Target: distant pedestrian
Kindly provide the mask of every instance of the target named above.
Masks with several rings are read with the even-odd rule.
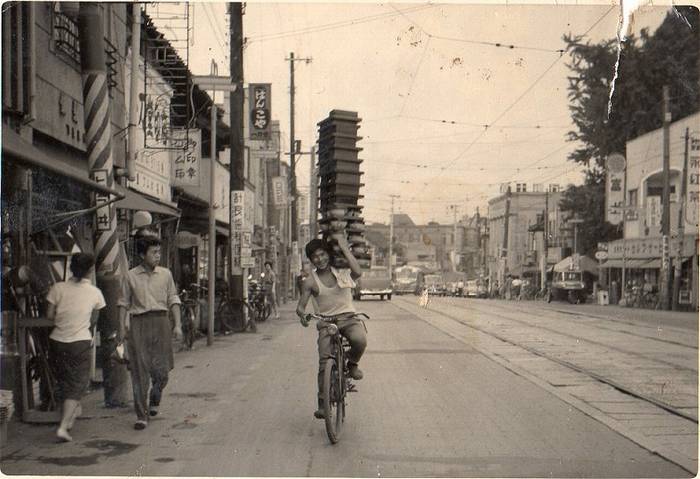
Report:
[[[428,307],[430,302],[430,298],[429,289],[426,287],[424,287],[421,294],[419,301],[419,305],[424,308]]]
[[[272,311],[274,314],[275,319],[279,319],[276,290],[277,286],[277,276],[273,269],[273,265],[271,261],[265,261],[264,265],[265,269],[263,280],[264,291],[268,301],[271,305]]]
[[[69,280],[55,284],[50,290],[46,298],[48,303],[47,317],[56,324],[49,337],[50,357],[55,369],[57,384],[57,398],[62,401],[62,418],[55,435],[62,441],[73,441],[69,432],[82,412],[80,401],[87,389],[90,380],[91,352],[93,339],[91,330],[97,320],[97,312],[106,306],[102,292],[92,284],[89,278],[94,272],[94,258],[91,254],[77,253],[71,257],[70,269],[73,275]]]
[[[180,302],[171,272],[166,268],[158,266],[161,255],[161,241],[156,237],[143,237],[137,243],[137,251],[143,262],[129,271],[123,286],[123,293],[119,301],[120,311],[119,338],[126,339],[134,398],[134,406],[137,418],[134,428],[138,430],[146,429],[149,417],[158,414],[162,393],[167,384],[169,372],[174,366],[172,335],[179,341],[182,337],[180,314]],[[168,312],[172,314],[174,321],[174,329],[171,325]],[[127,311],[131,314],[128,327],[126,321]]]

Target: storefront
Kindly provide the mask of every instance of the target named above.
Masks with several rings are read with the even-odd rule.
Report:
[[[625,291],[636,287],[648,292],[656,293],[662,290],[661,283],[662,239],[658,237],[623,239],[608,243],[608,259],[600,266],[606,270],[607,276],[604,286],[608,288],[609,292],[610,304],[617,304],[625,295]],[[679,302],[681,306],[690,309],[697,309],[698,286],[697,282],[698,268],[697,261],[698,235],[685,235],[681,245],[678,238],[672,238],[669,243],[669,253],[672,267],[671,278],[673,278],[678,263],[677,259],[680,253],[680,280]]]
[[[48,361],[48,336],[52,323],[45,318],[45,295],[53,283],[68,279],[71,256],[77,252],[93,252],[93,225],[96,208],[92,206],[94,193],[108,195],[110,203],[125,198],[121,192],[107,188],[89,178],[87,170],[74,166],[84,160],[75,157],[68,162],[50,155],[9,128],[4,126],[2,136],[2,220],[3,260],[2,379],[2,389],[12,390],[15,398],[15,406],[23,420],[42,422],[55,419],[58,413],[52,390],[52,376]]]

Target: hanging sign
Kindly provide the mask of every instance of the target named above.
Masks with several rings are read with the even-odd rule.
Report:
[[[232,237],[231,238],[231,255],[233,272],[240,274],[240,269],[242,268],[241,259],[242,236],[244,229],[244,200],[245,196],[243,190],[231,190],[230,211],[231,216],[230,220]]]
[[[626,162],[625,157],[620,154],[611,154],[606,159],[606,220],[613,225],[619,224],[623,221],[624,209],[623,210],[625,195],[624,181]]]
[[[171,161],[172,167],[171,182],[171,186],[179,187],[184,186],[199,186],[201,173],[201,130],[197,129],[189,129],[189,131],[185,130],[173,130],[171,144]]]
[[[698,228],[699,222],[699,211],[700,205],[699,201],[700,185],[700,132],[694,132],[690,134],[689,143],[689,151],[687,177],[687,189],[685,211],[686,222]]]
[[[271,115],[270,108],[271,84],[250,84],[248,101],[249,105],[249,128],[251,140],[269,140],[271,132]]]
[[[99,232],[110,231],[111,225],[111,220],[112,208],[108,205],[97,209],[95,214],[96,222],[95,229]],[[97,169],[91,171],[92,178],[97,183],[103,186],[107,186],[107,177],[108,173],[106,169]],[[109,194],[98,192],[95,195],[95,204],[98,205],[106,203],[110,200]]]
[[[272,178],[272,184],[273,204],[277,207],[282,207],[286,205],[287,187],[286,178],[278,176]]]

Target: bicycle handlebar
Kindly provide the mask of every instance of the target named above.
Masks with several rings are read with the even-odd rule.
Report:
[[[357,316],[363,316],[367,319],[371,319],[368,315],[364,313],[359,313],[350,312],[346,313],[342,313],[335,315],[330,315],[330,316],[313,313],[308,313],[305,318],[308,320],[316,319],[315,320],[327,322],[332,322],[336,320],[344,317]]]

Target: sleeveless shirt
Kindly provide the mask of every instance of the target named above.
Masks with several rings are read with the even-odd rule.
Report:
[[[315,270],[312,269],[312,276],[318,287],[319,291],[318,295],[314,296],[319,314],[331,316],[343,313],[356,312],[352,303],[352,286],[354,283],[350,277],[345,278],[343,277],[339,278],[340,273],[333,268],[330,270],[336,279],[336,285],[331,288],[325,286],[318,276]],[[351,285],[344,287],[339,286],[341,283]]]

